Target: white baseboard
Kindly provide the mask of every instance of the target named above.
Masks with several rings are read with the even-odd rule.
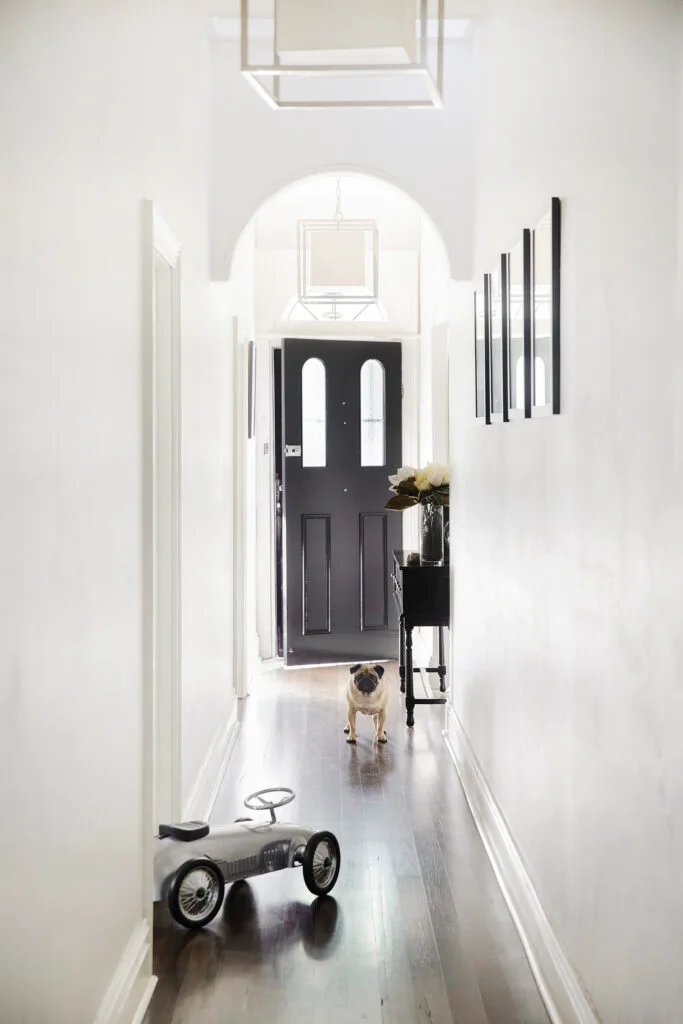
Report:
[[[219,729],[211,743],[184,811],[184,819],[208,821],[210,816],[237,737],[239,725],[237,715],[237,700],[235,699],[227,720]]]
[[[446,716],[445,741],[454,762],[475,821],[523,946],[541,995],[553,1024],[599,1024],[599,1019],[576,972],[570,963],[543,909],[524,864],[458,716],[450,707]]]
[[[148,920],[142,920],[136,927],[126,947],[105,994],[93,1024],[141,1024],[152,996],[157,979],[151,973],[151,932]]]

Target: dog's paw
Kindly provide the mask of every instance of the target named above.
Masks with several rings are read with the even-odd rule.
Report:
[[[343,730],[345,734],[348,734],[350,731],[350,727],[347,725],[346,725]]]
[[[378,743],[382,744],[386,744],[387,742],[387,737],[385,736],[383,737],[376,737]]]
[[[349,737],[346,741],[348,745],[349,744],[356,744],[356,739],[354,738]]]

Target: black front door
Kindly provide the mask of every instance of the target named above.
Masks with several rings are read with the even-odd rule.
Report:
[[[392,549],[401,547],[401,513],[385,510],[384,505],[389,496],[387,476],[401,464],[401,343],[382,343],[285,339],[283,343],[283,441],[285,592],[285,664],[292,666],[396,658],[398,649],[397,618],[389,586]]]

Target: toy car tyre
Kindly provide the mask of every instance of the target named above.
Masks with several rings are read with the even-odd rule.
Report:
[[[311,836],[305,847],[302,859],[303,873],[306,886],[315,896],[321,896],[330,892],[336,883],[339,874],[341,859],[339,843],[334,835],[327,831],[320,831]]]
[[[168,904],[170,912],[176,921],[187,928],[199,928],[209,923],[217,914],[222,906],[225,890],[225,884],[223,876],[216,864],[208,858],[197,858],[185,862],[176,873],[168,894]]]

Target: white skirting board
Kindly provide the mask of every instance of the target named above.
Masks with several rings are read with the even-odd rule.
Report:
[[[142,920],[136,927],[126,947],[97,1013],[94,1024],[141,1024],[152,996],[157,979],[151,973],[151,930],[148,920]]]
[[[470,808],[523,946],[541,995],[553,1024],[599,1024],[599,1018],[550,924],[505,821],[460,721],[453,709],[449,707],[446,714],[445,741],[456,767]]]
[[[209,747],[195,784],[184,811],[184,820],[192,820],[209,821],[212,810],[236,740],[239,727],[237,715],[237,699],[235,699],[227,720],[220,728]]]

